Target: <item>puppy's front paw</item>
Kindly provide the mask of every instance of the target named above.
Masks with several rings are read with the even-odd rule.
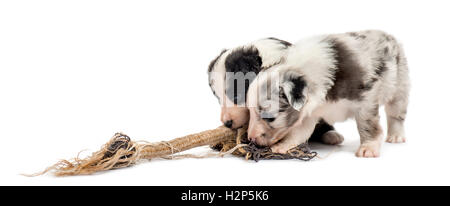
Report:
[[[387,137],[386,142],[393,143],[404,143],[406,142],[406,138],[404,136],[396,135],[391,135]]]
[[[363,143],[359,148],[356,153],[356,156],[359,157],[371,158],[375,157],[379,157],[380,153],[380,144],[376,141],[371,142]]]
[[[332,130],[330,131],[329,131],[324,134],[323,133],[322,139],[321,139],[323,143],[332,145],[336,145],[340,144],[344,141],[344,137],[336,131]]]
[[[278,143],[274,145],[273,145],[270,147],[272,152],[275,153],[286,154],[288,150],[296,146],[291,146],[287,144]]]

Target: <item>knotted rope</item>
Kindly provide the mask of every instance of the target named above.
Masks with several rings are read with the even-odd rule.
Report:
[[[306,161],[314,158],[317,154],[309,150],[306,144],[299,145],[298,147],[289,150],[287,154],[280,154],[272,153],[268,147],[261,148],[253,144],[248,142],[246,135],[246,129],[243,128],[236,131],[222,126],[215,129],[189,135],[171,140],[154,143],[146,143],[132,141],[129,136],[122,133],[116,133],[109,142],[102,146],[100,150],[83,159],[77,157],[70,160],[62,160],[51,166],[41,172],[26,176],[35,176],[50,172],[57,176],[80,175],[85,175],[107,170],[126,167],[136,164],[140,160],[158,158],[165,158],[167,159],[193,157],[194,158],[201,158],[213,156],[222,156],[229,154],[240,156],[257,161],[261,159],[298,159]],[[196,147],[209,145],[214,149],[220,151],[219,153],[212,153],[202,156],[198,156],[189,154],[179,155],[174,154]]]

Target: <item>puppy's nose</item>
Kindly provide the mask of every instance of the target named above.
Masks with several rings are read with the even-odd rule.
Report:
[[[256,138],[254,137],[248,136],[248,140],[253,143],[256,143]]]
[[[233,123],[233,121],[231,120],[229,120],[225,122],[224,125],[225,126],[228,128],[231,128]]]

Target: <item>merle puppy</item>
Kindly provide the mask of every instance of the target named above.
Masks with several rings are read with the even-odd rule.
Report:
[[[384,106],[387,118],[387,142],[396,143],[405,142],[404,123],[407,110],[410,83],[408,73],[408,68],[404,52],[401,46],[394,37],[381,31],[370,30],[366,31],[318,36],[302,40],[290,47],[284,62],[271,68],[266,72],[260,73],[255,81],[250,85],[247,102],[251,117],[248,132],[249,139],[260,145],[270,145],[273,152],[284,153],[291,148],[308,140],[314,129],[317,122],[323,120],[331,124],[354,118],[362,142],[356,153],[357,157],[378,157],[383,133],[379,121],[379,107]]]

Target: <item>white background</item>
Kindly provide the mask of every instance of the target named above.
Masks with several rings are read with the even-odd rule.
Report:
[[[449,42],[450,34],[448,5],[446,1],[255,1],[140,1],[16,1],[0,2],[0,185],[450,185],[449,122]],[[383,144],[380,158],[372,159],[355,158],[354,154],[360,142],[353,119],[335,126],[346,138],[342,146],[313,145],[313,149],[328,158],[305,162],[295,160],[250,162],[234,157],[202,159],[164,160],[152,160],[127,169],[121,169],[90,176],[58,178],[48,175],[30,178],[18,174],[38,172],[59,159],[74,157],[81,149],[89,149],[85,155],[96,150],[118,131],[124,132],[136,140],[161,141],[220,126],[219,116],[220,108],[207,83],[207,65],[224,48],[230,48],[261,38],[271,36],[294,42],[301,38],[317,34],[357,31],[366,29],[382,29],[396,36],[404,45],[409,62],[412,85],[410,105],[406,122],[407,144]],[[206,147],[189,151],[195,154],[210,151]],[[382,126],[386,125],[382,110]]]

